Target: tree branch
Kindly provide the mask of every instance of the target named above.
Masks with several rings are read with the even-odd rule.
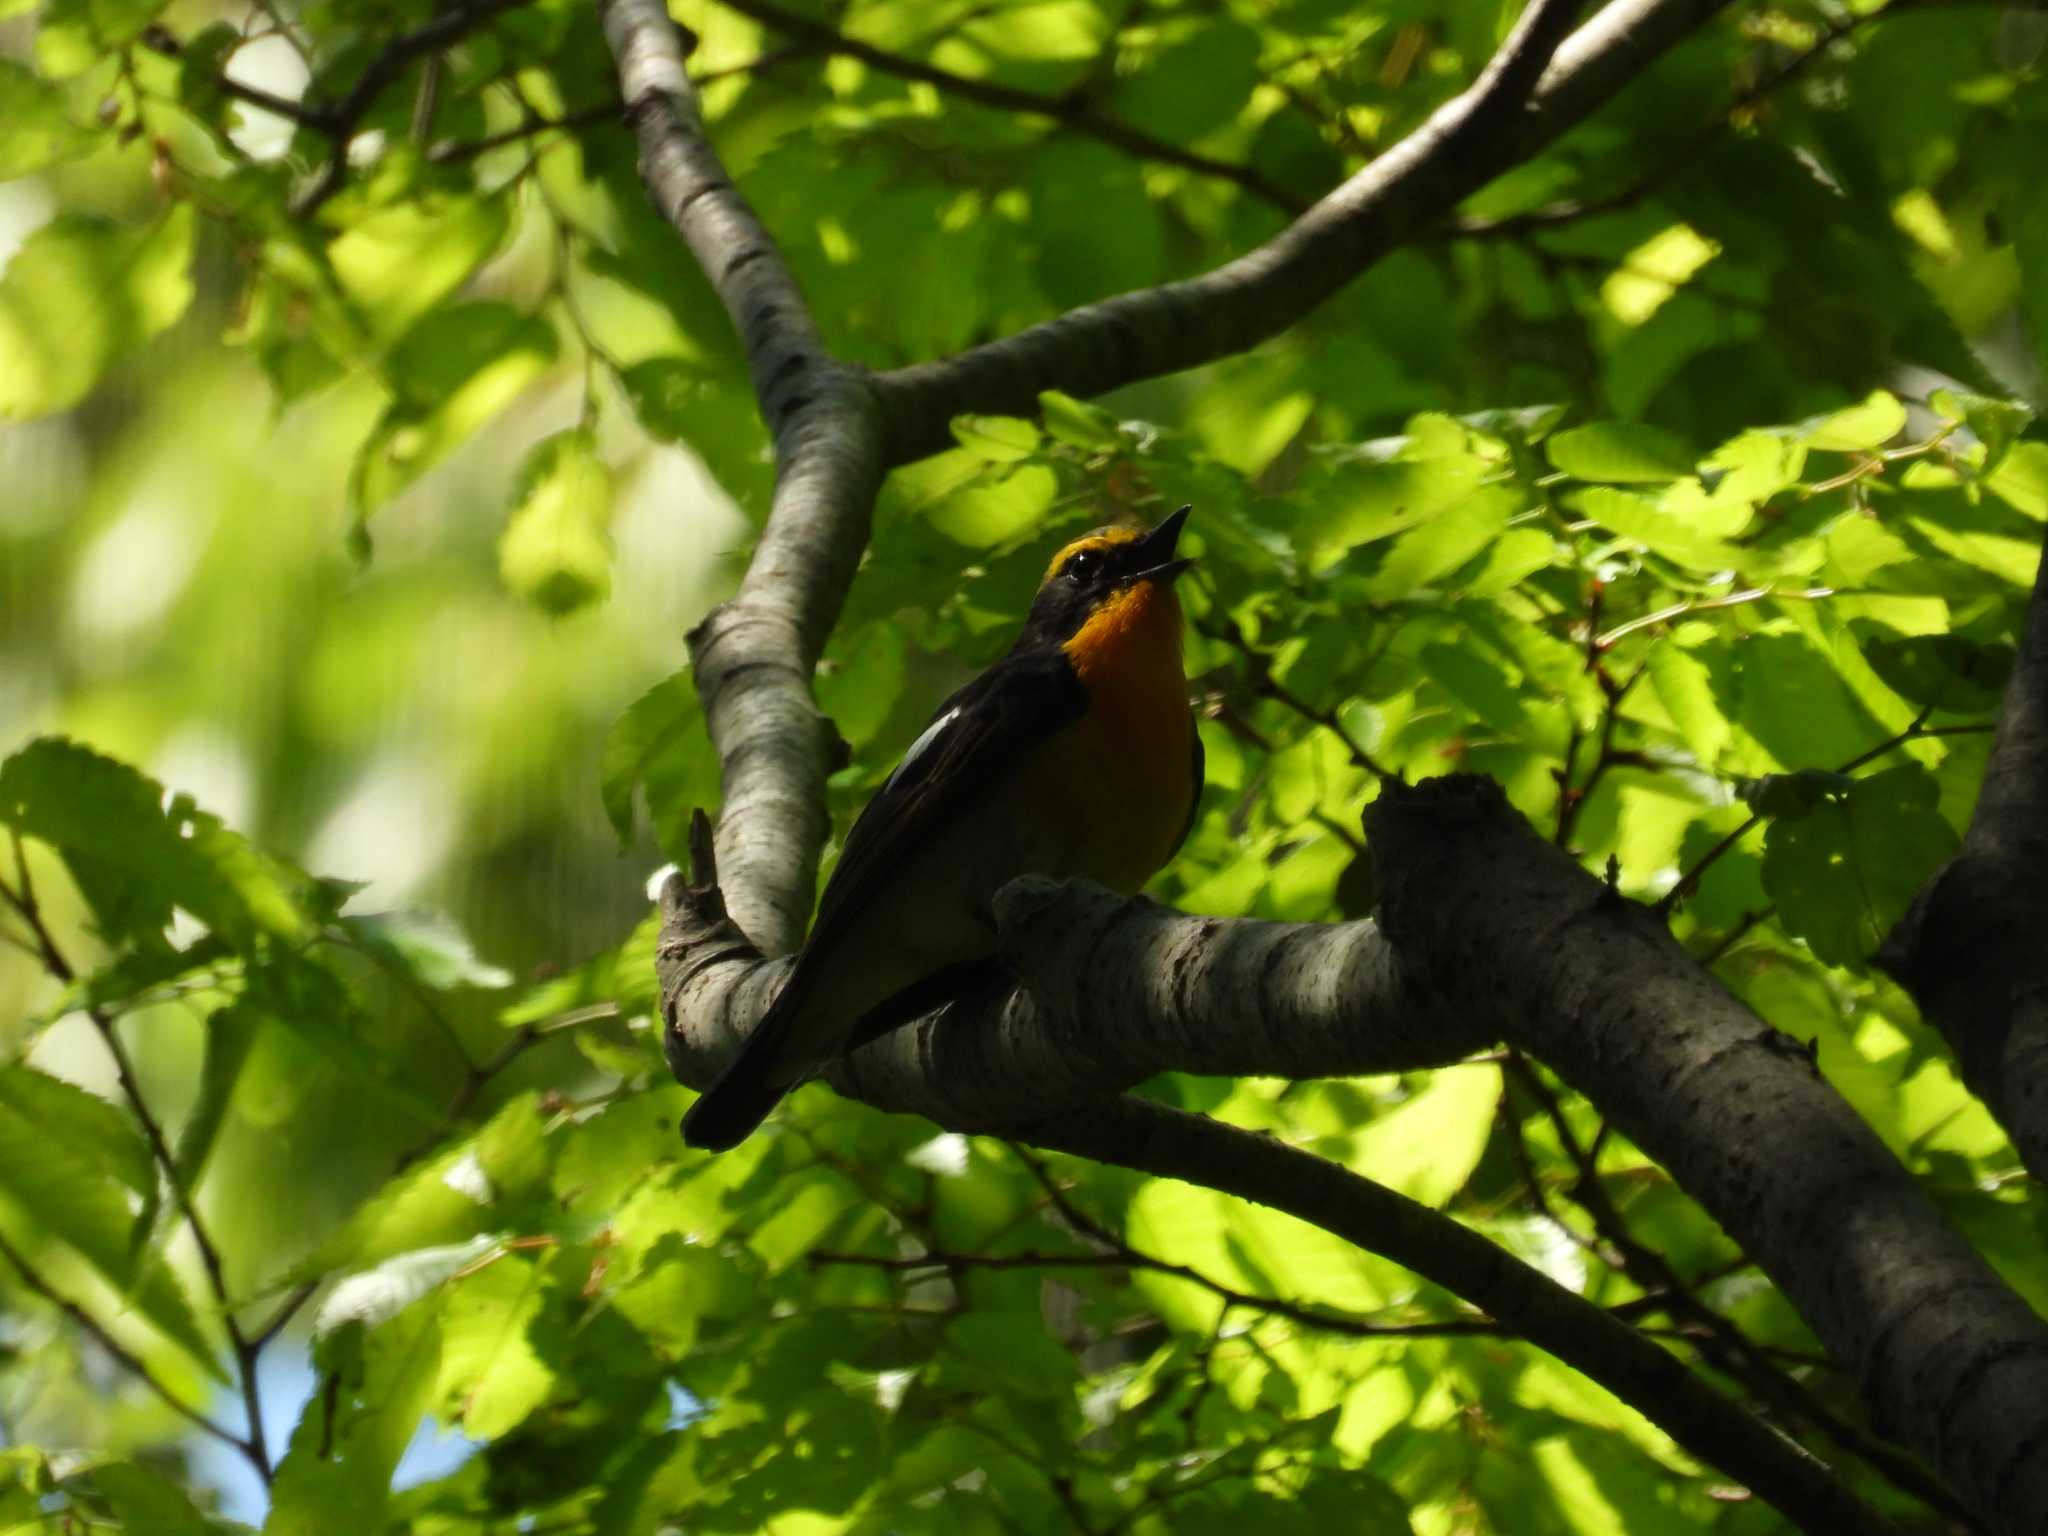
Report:
[[[887,463],[906,463],[944,446],[949,419],[965,410],[1030,416],[1045,388],[1088,396],[1236,354],[1285,330],[1498,174],[1558,137],[1639,75],[1652,60],[1721,8],[1725,0],[1615,0],[1564,42],[1576,0],[1534,0],[1475,84],[1264,245],[1199,277],[1110,298],[946,360],[891,371],[875,380],[887,422]]]
[[[1535,836],[1490,781],[1463,777],[1386,788],[1367,813],[1387,937],[1409,967],[1457,1005],[1492,1015],[1493,1028],[1544,1059],[1674,1177],[1776,1281],[1832,1355],[1855,1375],[1874,1425],[1916,1449],[1993,1528],[2018,1536],[2048,1527],[2048,1329],[1941,1218],[1909,1175],[1818,1073],[1804,1048],[1768,1027],[1687,956],[1661,923]]]
[[[1671,1318],[1704,1360],[1748,1388],[1790,1420],[1804,1420],[1904,1490],[1953,1521],[1974,1529],[1972,1513],[1914,1459],[1837,1414],[1803,1382],[1780,1368],[1763,1347],[1694,1293],[1662,1254],[1638,1239],[1609,1193],[1598,1171],[1598,1142],[1590,1151],[1578,1141],[1556,1095],[1524,1056],[1513,1051],[1507,1069],[1543,1111],[1578,1176],[1565,1193],[1584,1210],[1632,1280],[1647,1293],[1666,1296]]]
[[[1718,1393],[1638,1332],[1446,1216],[1322,1159],[1276,1140],[1142,1100],[1128,1099],[1034,1125],[1021,1135],[1038,1146],[1242,1196],[1305,1220],[1359,1247],[1392,1259],[1473,1304],[1630,1403],[1699,1459],[1740,1480],[1813,1536],[1895,1531],[1893,1524],[1854,1496],[1822,1463]]]
[[[1222,161],[1153,136],[1115,118],[1081,94],[1049,96],[955,73],[924,61],[892,53],[846,35],[832,27],[769,0],[723,0],[729,8],[770,25],[821,50],[860,61],[895,77],[929,84],[947,94],[999,110],[1047,118],[1146,160],[1176,166],[1234,184],[1290,215],[1304,211],[1305,202],[1251,167]]]
[[[2012,675],[2008,682],[1977,803],[1959,854],[1929,879],[1881,950],[1877,962],[1907,988],[1953,1050],[1963,1079],[2004,1126],[2034,1178],[2048,1181],[2048,944],[2048,756],[2048,558],[2037,574]]]
[[[1982,0],[1890,0],[1883,7],[1835,18],[1822,28],[1816,40],[1731,99],[1678,148],[1646,174],[1615,191],[1596,197],[1566,200],[1497,219],[1456,220],[1446,227],[1445,234],[1471,238],[1517,238],[1555,227],[1632,208],[1697,162],[1736,118],[1755,109],[1775,92],[1805,71],[1849,35],[1875,21],[1909,12],[1922,12],[1978,3]]]
[[[1010,883],[996,898],[1002,958],[1021,981],[890,1032],[841,1059],[829,1074],[834,1087],[883,1109],[920,1113],[954,1128],[991,1129],[1091,1102],[1168,1069],[1210,1074],[1355,1075],[1453,1063],[1489,1041],[1476,1016],[1446,1010],[1433,995],[1412,985],[1372,922],[1326,925],[1199,918],[1092,887],[1027,878]],[[766,962],[725,914],[714,869],[700,865],[690,880],[673,876],[663,893],[665,925],[657,950],[668,1061],[681,1081],[706,1084],[753,1028],[786,974],[787,962]]]
[[[690,647],[695,679],[725,776],[718,846],[743,928],[771,954],[790,950],[800,941],[814,896],[816,861],[829,827],[822,788],[838,743],[810,696],[810,679],[863,551],[881,473],[879,416],[867,377],[829,356],[777,244],[738,193],[706,137],[673,24],[660,0],[600,0],[599,10],[640,150],[641,174],[657,207],[681,236],[716,291],[744,347],[756,395],[776,446],[778,473],[772,509],[738,593],[692,631]]]

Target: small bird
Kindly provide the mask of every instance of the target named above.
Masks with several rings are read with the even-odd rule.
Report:
[[[1192,562],[1174,552],[1190,508],[1182,507],[1149,531],[1110,526],[1074,539],[1055,555],[1012,650],[946,700],[854,824],[819,906],[813,930],[785,984],[736,1058],[683,1118],[683,1139],[697,1148],[727,1150],[750,1134],[783,1096],[837,1054],[981,985],[996,967],[992,896],[1016,876],[1081,877],[1133,894],[1174,855],[1192,825],[1205,767],[1182,662],[1182,614],[1173,583]]]

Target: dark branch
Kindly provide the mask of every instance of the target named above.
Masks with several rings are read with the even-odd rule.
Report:
[[[1047,387],[1087,396],[1236,354],[1290,327],[1463,198],[1558,136],[1639,75],[1655,57],[1719,9],[1724,0],[1616,0],[1560,46],[1575,10],[1574,0],[1534,0],[1506,42],[1471,87],[1263,246],[1202,276],[1105,300],[946,360],[897,370],[877,378],[888,427],[888,463],[908,462],[945,445],[949,419],[963,410],[1030,415]]]
[[[2048,559],[2043,559],[2031,597],[2013,673],[2007,685],[1980,793],[1960,853],[1928,882],[1880,951],[1878,962],[1907,988],[1950,1045],[1964,1080],[2004,1126],[2036,1180],[2048,1179],[2048,942],[2048,703]]]
[[[1693,1454],[1747,1485],[1813,1536],[1896,1531],[1891,1523],[1848,1490],[1826,1467],[1691,1373],[1679,1361],[1626,1324],[1445,1216],[1323,1159],[1274,1140],[1135,1098],[1037,1125],[1024,1134],[1035,1145],[1235,1194],[1293,1215],[1360,1247],[1392,1259],[1479,1308],[1632,1404]]]
[[[1410,965],[1467,1008],[1491,1013],[1493,1029],[1542,1058],[1680,1183],[1776,1281],[1833,1357],[1855,1376],[1874,1425],[1918,1451],[1992,1528],[2013,1533],[2048,1530],[2048,1329],[1947,1224],[1910,1176],[1817,1071],[1805,1048],[1770,1029],[1690,958],[1651,912],[1625,900],[1534,834],[1490,782],[1467,777],[1385,787],[1368,814],[1386,936]]]

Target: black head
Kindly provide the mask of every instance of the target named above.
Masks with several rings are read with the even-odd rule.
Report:
[[[1192,508],[1184,505],[1149,531],[1119,526],[1100,528],[1071,541],[1055,555],[1031,607],[1019,645],[1061,643],[1072,637],[1106,599],[1146,581],[1169,584],[1193,562],[1175,555],[1177,540]]]

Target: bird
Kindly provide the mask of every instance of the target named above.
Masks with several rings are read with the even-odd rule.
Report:
[[[945,700],[853,824],[818,907],[814,926],[783,986],[735,1057],[685,1115],[681,1129],[687,1144],[711,1151],[730,1149],[752,1133],[785,1094],[846,1050],[990,982],[999,972],[992,902],[997,889],[1022,874],[1087,879],[1131,895],[1171,860],[1193,825],[1205,767],[1181,656],[1183,619],[1174,583],[1193,562],[1176,551],[1190,508],[1183,506],[1148,530],[1113,524],[1074,538],[1053,556],[1011,650]]]

